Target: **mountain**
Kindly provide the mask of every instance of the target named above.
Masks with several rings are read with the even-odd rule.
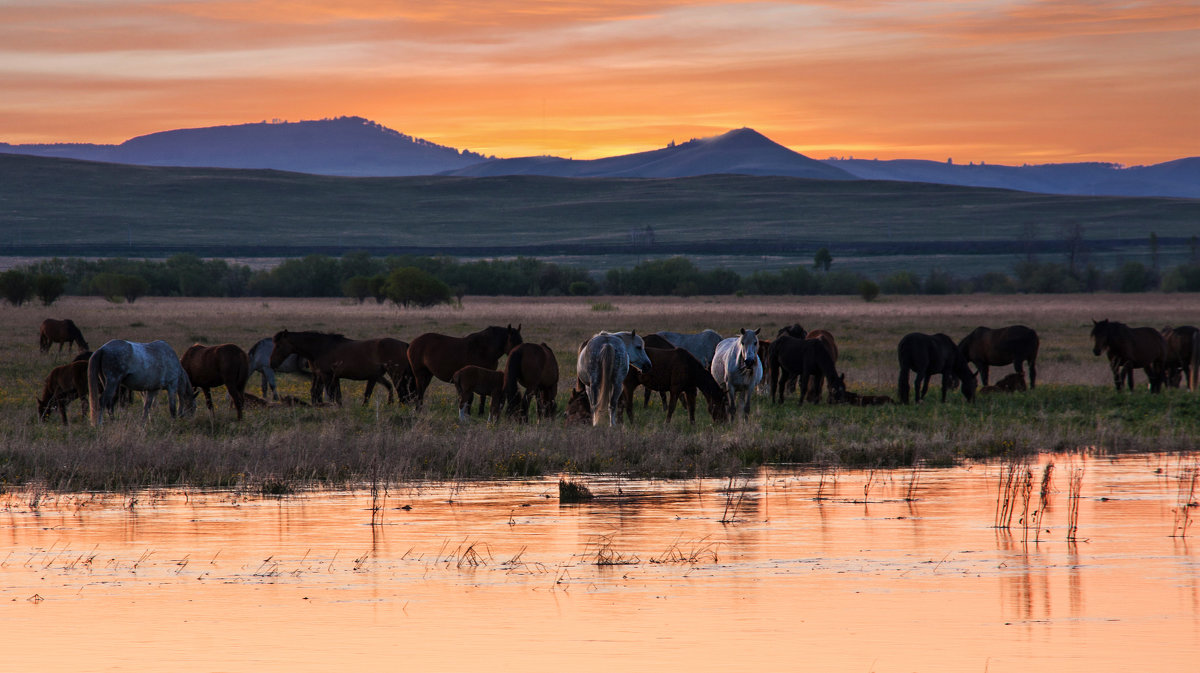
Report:
[[[482,155],[443,146],[402,134],[360,117],[343,117],[316,121],[247,124],[166,131],[133,138],[119,145],[0,145],[0,152],[154,166],[205,167],[252,169],[274,169],[334,176],[401,176],[426,175],[469,165],[487,159]]]
[[[581,178],[674,178],[716,174],[764,175],[835,180],[853,179],[852,175],[839,168],[809,158],[774,142],[752,129],[742,128],[709,138],[695,139],[656,150],[593,160],[574,160],[555,157],[529,157],[509,159],[495,159],[442,174],[464,177],[491,177],[507,175],[530,175]]]
[[[1126,168],[1110,163],[1078,163],[1012,166],[980,164],[959,164],[918,160],[894,160],[828,159],[825,163],[839,168],[860,179],[931,183],[962,186],[999,188],[1053,194],[1099,196],[1144,196],[1200,198],[1200,156],[1153,165]]]

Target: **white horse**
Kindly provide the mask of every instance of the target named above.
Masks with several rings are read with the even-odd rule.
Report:
[[[704,365],[705,369],[710,368],[717,345],[724,338],[714,330],[707,329],[699,333],[687,334],[665,331],[655,333],[665,339],[674,346],[686,350]]]
[[[634,332],[623,332],[611,333],[602,331],[580,346],[577,361],[577,377],[580,385],[584,388],[591,406],[593,426],[600,425],[606,411],[610,427],[614,426],[623,384],[631,366],[643,371],[650,369],[650,360],[645,352],[643,339]]]
[[[147,418],[158,390],[166,389],[171,417],[177,416],[177,398],[181,407],[180,415],[189,415],[195,411],[195,393],[189,378],[182,367],[178,355],[164,340],[142,343],[119,340],[111,340],[94,352],[88,362],[88,387],[92,422],[97,426],[102,425],[104,410],[112,415],[119,389],[123,386],[132,390],[145,391],[143,418]]]
[[[261,391],[263,399],[267,397],[268,387],[274,399],[278,402],[279,398],[276,386],[275,372],[284,373],[297,373],[310,379],[314,377],[307,365],[307,361],[297,354],[291,354],[276,368],[272,368],[270,364],[270,358],[274,348],[274,342],[272,337],[266,337],[257,342],[248,350],[249,368],[249,373],[260,372],[261,378]]]
[[[736,397],[739,392],[744,393],[744,400],[742,404],[743,417],[748,418],[751,404],[751,398],[763,375],[762,362],[758,355],[758,340],[759,328],[752,331],[740,329],[740,336],[724,339],[717,345],[710,371],[717,383],[726,393],[730,419],[736,419],[737,405]]]

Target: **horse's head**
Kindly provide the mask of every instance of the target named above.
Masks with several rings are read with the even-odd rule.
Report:
[[[795,323],[792,325],[783,327],[778,330],[777,337],[786,335],[801,339],[806,338],[808,333],[799,323]]]
[[[712,395],[707,401],[708,411],[712,419],[714,424],[722,424],[728,422],[729,418],[726,394],[722,391],[720,395]]]
[[[643,338],[637,335],[635,330],[630,333],[630,337],[626,346],[630,365],[636,368],[640,371],[645,372],[651,369],[651,362],[646,352]]]
[[[761,328],[750,331],[740,328],[740,335],[738,341],[737,366],[740,369],[753,369],[759,358],[758,351],[758,335]]]
[[[829,399],[830,403],[839,403],[845,400],[847,395],[847,390],[845,380],[845,373],[843,373],[829,380]]]
[[[504,352],[507,353],[517,346],[523,343],[521,332],[522,325],[519,323],[517,327],[513,328],[510,322],[507,326],[505,332],[505,339]]]
[[[39,421],[46,421],[51,413],[56,409],[57,404],[53,395],[47,394],[45,398],[39,398],[35,397],[37,404],[37,413]]]
[[[964,397],[970,402],[974,402],[977,386],[977,382],[976,377],[973,373],[961,379],[961,391]]]
[[[1093,327],[1090,334],[1094,342],[1093,352],[1094,356],[1099,356],[1104,349],[1108,346],[1109,321],[1106,319],[1099,322],[1093,320]]]
[[[269,362],[270,366],[274,369],[279,367],[287,357],[295,353],[294,345],[291,340],[288,331],[285,329],[275,334],[273,338],[273,348]]]

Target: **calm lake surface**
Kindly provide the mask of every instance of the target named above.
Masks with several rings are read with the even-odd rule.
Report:
[[[1008,532],[994,527],[1002,465],[869,472],[769,469],[731,480],[647,481],[583,478],[599,498],[581,505],[559,505],[556,479],[389,488],[378,525],[372,525],[371,492],[314,492],[274,499],[229,492],[142,491],[133,496],[10,491],[1,496],[0,628],[5,644],[5,671],[307,671],[353,670],[676,671],[1195,671],[1200,664],[1200,538],[1180,537],[1177,522],[1188,497],[1196,456],[1142,456],[1114,459],[1051,455],[1034,464],[1032,507],[1037,507],[1045,463],[1054,462],[1049,505],[1037,530],[1022,527],[1020,502]],[[1070,476],[1083,470],[1076,543],[1067,541]]]

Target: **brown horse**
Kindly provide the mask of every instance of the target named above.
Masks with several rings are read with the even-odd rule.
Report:
[[[1166,342],[1161,333],[1153,328],[1145,327],[1132,328],[1120,322],[1103,320],[1099,322],[1093,321],[1093,328],[1090,334],[1094,342],[1093,352],[1097,357],[1106,350],[1114,373],[1114,383],[1118,392],[1126,380],[1132,392],[1132,369],[1142,368],[1148,377],[1152,394],[1160,392],[1165,378]]]
[[[208,409],[215,415],[210,389],[214,387],[225,386],[234,406],[238,420],[242,420],[245,403],[245,388],[249,375],[249,361],[246,352],[235,344],[229,343],[211,347],[195,344],[186,350],[180,361],[194,388],[203,392]]]
[[[838,347],[835,339],[831,332],[823,329],[816,329],[807,333],[806,339],[811,340],[815,340],[821,343],[829,354],[833,364],[836,365],[838,359],[839,353]],[[825,377],[819,376],[813,377],[809,388],[806,394],[808,401],[815,403],[819,402],[824,382]]]
[[[969,402],[974,400],[976,389],[976,378],[964,356],[949,336],[942,333],[930,334],[913,332],[906,335],[898,342],[897,353],[899,366],[898,387],[899,402],[909,404],[909,371],[915,373],[913,384],[916,402],[920,403],[927,393],[930,379],[934,375],[941,374],[942,403],[946,401],[948,391],[961,383],[961,393]]]
[[[500,358],[521,343],[520,325],[514,329],[511,324],[506,327],[491,326],[463,337],[454,337],[436,333],[425,333],[413,339],[408,348],[408,356],[415,382],[416,405],[421,406],[426,390],[434,377],[449,382],[456,371],[467,365],[474,365],[496,370]]]
[[[785,334],[776,338],[772,343],[768,357],[768,367],[771,380],[769,387],[773,399],[782,404],[788,382],[798,379],[797,388],[801,391],[799,403],[819,401],[821,385],[815,378],[829,381],[830,401],[834,402],[844,391],[843,379],[837,373],[830,347],[824,339],[812,336],[816,330],[804,339]],[[816,397],[811,394],[815,389]]]
[[[1197,375],[1200,368],[1200,358],[1196,357],[1200,350],[1200,330],[1193,326],[1168,327],[1163,328],[1161,332],[1166,343],[1166,354],[1165,365],[1169,384],[1173,387],[1179,387],[1181,378],[1186,379],[1188,391],[1195,391],[1197,387]]]
[[[459,412],[459,421],[466,421],[470,413],[470,408],[474,395],[478,394],[481,399],[481,415],[488,396],[493,398],[488,416],[489,421],[498,418],[504,402],[505,374],[495,370],[473,365],[468,365],[461,368],[452,375],[451,380],[458,394]]]
[[[1024,380],[1024,363],[1028,363],[1030,390],[1036,387],[1036,363],[1039,347],[1039,338],[1035,330],[1023,325],[1013,325],[996,329],[979,326],[960,341],[958,347],[966,359],[977,368],[980,380],[984,387],[988,385],[989,366],[1012,364],[1016,373],[1021,374]]]
[[[53,343],[59,343],[59,354],[65,344],[74,344],[82,351],[88,351],[89,347],[80,330],[72,320],[68,319],[60,320],[46,319],[40,324],[39,343],[39,350],[44,353],[48,351]]]
[[[566,425],[575,425],[590,426],[592,422],[592,413],[590,404],[585,391],[579,388],[576,388],[571,391],[566,409]]]
[[[1010,393],[1025,391],[1027,387],[1024,375],[1021,373],[1012,373],[1002,378],[993,385],[984,386],[978,391],[983,394]]]
[[[388,391],[388,403],[393,401],[393,386],[385,377],[392,376],[404,376],[404,361],[407,357],[408,350],[402,341],[388,338],[361,340],[352,340],[338,334],[309,331],[291,332],[284,330],[273,335],[274,347],[269,362],[274,369],[293,353],[310,361],[314,374],[314,383],[311,395],[314,404],[321,403],[321,390],[328,390],[336,404],[341,405],[340,379],[366,380],[363,404],[367,405],[376,384],[381,385]]]
[[[509,352],[504,373],[504,395],[509,415],[527,420],[530,399],[537,399],[538,417],[544,419],[553,417],[556,412],[556,404],[555,400],[559,378],[559,367],[553,351],[545,344],[521,343]],[[523,396],[519,395],[518,383],[526,389]]]
[[[690,423],[695,424],[695,405],[697,389],[704,395],[710,415],[715,423],[728,421],[727,403],[724,390],[718,385],[710,372],[687,350],[680,348],[663,349],[647,347],[646,352],[652,364],[651,368],[644,372],[632,369],[625,380],[622,395],[623,409],[631,422],[633,418],[633,407],[634,391],[638,385],[643,385],[648,390],[671,394],[665,407],[667,411],[667,423],[671,421],[676,406],[682,396],[688,412]]]
[[[87,376],[88,362],[84,361],[74,361],[68,364],[56,367],[47,375],[41,397],[37,399],[38,418],[43,422],[56,407],[60,411],[63,424],[68,425],[66,406],[76,398],[87,400],[88,390],[88,381]],[[82,417],[86,419],[89,406],[84,402],[81,406]]]

